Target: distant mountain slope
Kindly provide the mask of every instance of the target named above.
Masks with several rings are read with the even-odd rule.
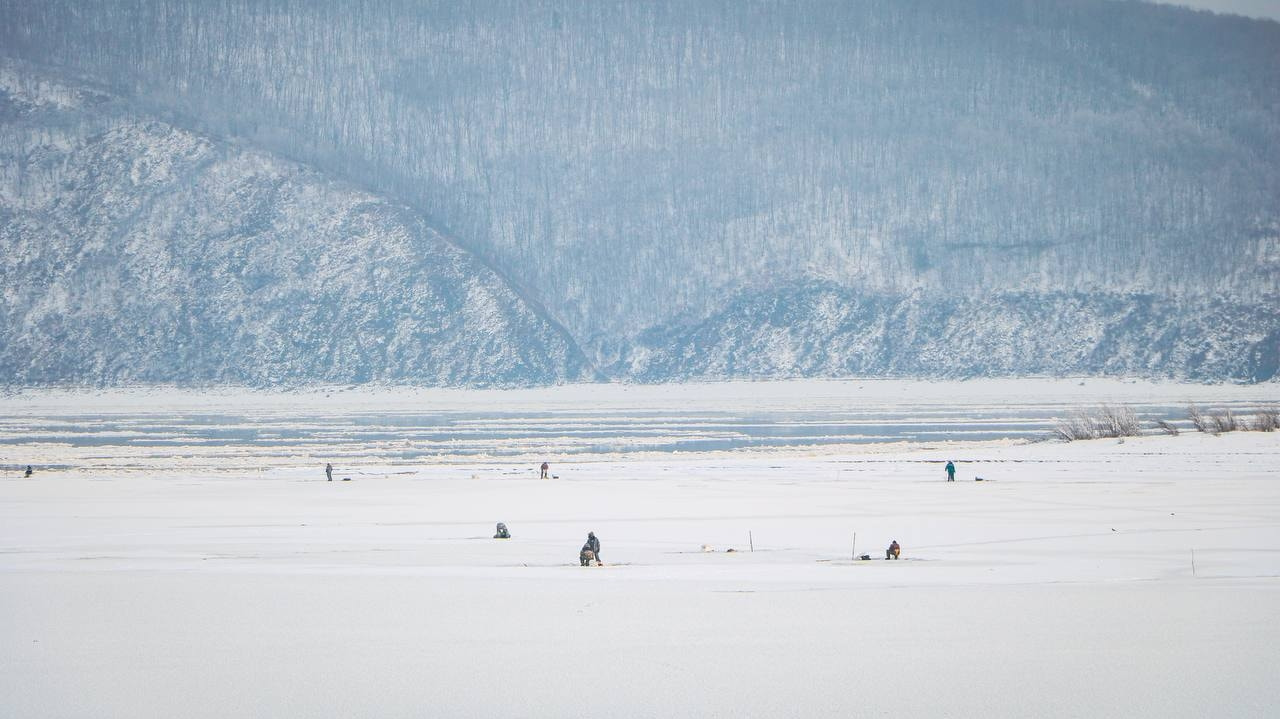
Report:
[[[847,287],[904,294],[945,284],[976,298],[996,292],[1108,292],[1251,297],[1280,289],[1280,24],[1144,3],[1107,0],[613,0],[605,3],[544,0],[0,0],[0,54],[94,79],[141,110],[291,158],[414,207],[457,241],[521,281],[584,346],[606,345],[681,314],[705,315],[745,288],[817,277]]]
[[[746,293],[705,319],[649,330],[613,366],[611,371],[643,381],[716,378],[728,376],[766,378],[817,376],[917,376],[950,377],[1037,375],[1116,375],[1261,381],[1277,378],[1280,350],[1280,296],[1249,304],[1211,299],[1180,301],[1146,295],[1002,293],[985,298],[953,297],[940,293],[899,296],[859,293],[827,284],[804,284],[784,290]]]
[[[499,275],[431,229],[418,214],[328,179],[300,165],[139,117],[107,94],[52,81],[27,67],[0,66],[0,293],[0,369],[7,384],[244,383],[261,385],[381,381],[447,385],[548,383],[586,377],[584,357],[566,333],[519,296]]]
[[[642,379],[868,373],[935,375],[1098,373],[1241,380],[1274,376],[1280,262],[1280,24],[1147,3],[1106,0],[696,0],[111,0],[0,0],[0,369],[8,382],[289,382],[542,383],[595,375]]]

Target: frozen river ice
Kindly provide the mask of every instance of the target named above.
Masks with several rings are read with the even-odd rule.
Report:
[[[988,410],[1027,428],[1056,411],[1099,402],[1178,407],[1183,399],[1205,404],[1274,402],[1277,387],[1149,387],[1119,383],[710,385],[702,388],[579,388],[513,393],[330,394],[52,394],[11,398],[3,465],[17,467],[19,456],[40,458],[31,480],[10,469],[0,475],[0,717],[563,716],[1271,717],[1280,712],[1273,676],[1280,646],[1280,432],[1019,443],[1017,439],[909,436],[910,427],[980,426]],[[398,440],[387,417],[406,417],[407,434],[433,422],[481,421],[500,445],[535,416],[590,431],[589,401],[622,433],[634,422],[694,427],[725,418],[806,416],[829,432],[878,407],[897,442],[747,447],[736,452],[570,451],[551,456],[559,481],[539,481],[531,458],[490,450],[445,461],[397,460],[386,449]],[[49,441],[39,421],[119,439],[133,421],[183,438],[172,417],[222,417],[218,426],[304,424],[307,432],[333,432],[332,443],[292,444],[279,437],[225,438],[207,444]],[[577,567],[577,552],[588,530],[602,539],[606,568]],[[902,543],[905,560],[853,561],[854,553],[881,557],[889,540]],[[355,438],[367,415],[392,439]],[[303,422],[318,397],[341,416]],[[324,482],[322,456],[354,482]],[[960,482],[942,482],[942,461],[958,461]],[[510,526],[513,539],[491,540],[495,521]]]
[[[1057,420],[1070,412],[1108,402],[1129,405],[1144,421],[1164,420],[1188,429],[1187,406],[1198,398],[1208,406],[1243,412],[1276,401],[1277,390],[1271,387],[1152,385],[1098,380],[1069,382],[981,381],[951,383],[865,381],[780,382],[687,386],[684,395],[668,386],[583,385],[537,390],[462,393],[446,390],[264,394],[105,393],[84,397],[47,392],[20,398],[16,411],[0,419],[0,468],[34,464],[55,468],[110,471],[147,470],[180,467],[216,471],[291,465],[303,461],[338,461],[355,468],[417,466],[425,463],[588,458],[620,454],[714,452],[747,449],[836,450],[840,447],[884,443],[928,443],[1044,439]]]

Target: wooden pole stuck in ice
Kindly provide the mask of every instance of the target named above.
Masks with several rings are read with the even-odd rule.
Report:
[[[749,543],[750,551],[754,553],[754,547],[752,534],[750,530],[749,531]]]
[[[856,532],[854,532],[853,535],[851,550],[851,560],[856,560],[857,556],[856,549]]]
[[[1194,547],[1191,550],[1191,561],[1193,573],[1193,577],[1197,576]]]

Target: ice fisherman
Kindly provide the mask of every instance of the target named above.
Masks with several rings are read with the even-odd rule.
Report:
[[[28,465],[25,470],[24,474],[24,478],[29,478],[33,475],[33,470],[32,466]]]
[[[591,562],[595,561],[598,566],[601,562],[600,557],[600,542],[593,532],[589,532],[587,539],[580,552],[580,560],[581,566],[591,566]]]
[[[496,539],[509,539],[511,536],[507,527],[503,522],[498,522],[496,525],[496,529],[494,537]]]
[[[895,560],[899,559],[901,550],[899,543],[894,539],[886,550],[886,560],[892,559]]]
[[[333,468],[331,463],[326,463],[325,472],[327,477],[327,481],[332,481]]]
[[[541,472],[540,479],[549,479],[549,463],[544,461],[540,468]]]
[[[951,482],[955,481],[955,473],[956,469],[954,464],[952,461],[948,461],[945,467],[945,471],[947,475],[947,481]]]

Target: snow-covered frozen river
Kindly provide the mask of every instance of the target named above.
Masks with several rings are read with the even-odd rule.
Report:
[[[1272,387],[1152,385],[1093,380],[1055,383],[999,382],[923,383],[880,381],[732,383],[683,387],[577,386],[508,392],[457,393],[449,390],[393,392],[313,392],[282,395],[258,394],[109,393],[70,400],[56,393],[21,398],[17,412],[0,417],[0,464],[11,468],[33,463],[55,468],[125,470],[178,466],[213,470],[276,466],[304,461],[336,461],[352,467],[406,467],[423,463],[584,458],[603,455],[741,450],[822,449],[878,443],[926,443],[1047,438],[1056,420],[1076,410],[1110,402],[1132,407],[1143,420],[1166,420],[1185,429],[1188,403],[1196,401],[1241,412],[1274,401],[1279,391]]]
[[[1280,633],[1280,434],[1238,432],[1065,443],[961,442],[909,449],[879,444],[813,456],[776,450],[705,454],[657,454],[558,462],[560,481],[540,481],[516,462],[483,461],[402,469],[377,466],[347,482],[327,483],[312,462],[255,471],[159,470],[108,472],[41,470],[29,481],[12,472],[0,477],[0,715],[22,717],[528,716],[1269,717],[1280,711],[1273,675]],[[605,568],[578,567],[577,550],[590,529],[602,539]],[[957,459],[960,482],[942,482],[943,459]],[[905,560],[883,561],[884,546],[896,538]],[[491,540],[496,520],[511,526],[512,540]]]
[[[1245,409],[1278,401],[1280,386],[1163,385],[1090,380],[1065,382],[794,382],[650,387],[577,386],[521,391],[39,392],[5,397],[0,444],[0,716],[134,717],[417,716],[924,716],[1277,716],[1273,676],[1280,625],[1280,433],[1179,434],[1073,443],[1017,441],[1044,433],[1052,417],[1105,402],[1176,417],[1188,404]],[[576,557],[587,530],[602,538],[605,568],[581,568]],[[328,459],[353,482],[326,482],[321,468]],[[892,539],[904,548],[903,562],[880,559]],[[541,457],[549,459],[559,480],[536,479]],[[948,458],[959,464],[957,483],[941,481]],[[512,528],[510,541],[490,538],[498,520]]]
[[[713,451],[745,448],[926,440],[983,440],[1045,436],[1056,415],[1053,409],[1031,407],[1013,409],[938,410],[925,413],[866,410],[835,413],[798,410],[757,414],[705,413],[675,416],[665,412],[611,413],[477,413],[473,412],[344,414],[339,416],[158,414],[135,417],[87,414],[0,421],[0,446],[52,443],[80,447],[167,447],[197,445],[227,445],[300,450],[322,446],[340,451],[350,446],[387,445],[387,457],[403,460],[443,457],[516,456],[538,451],[562,454],[593,454],[644,451]],[[1183,407],[1143,407],[1143,415],[1167,419],[1186,413]]]

